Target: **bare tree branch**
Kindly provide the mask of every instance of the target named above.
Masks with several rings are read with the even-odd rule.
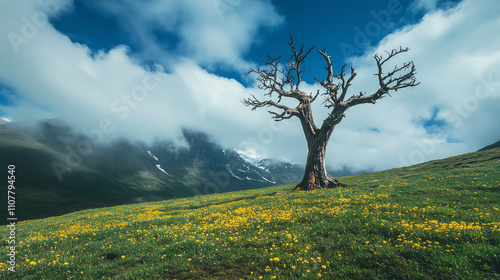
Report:
[[[327,70],[327,76],[325,81],[320,81],[316,76],[315,79],[320,85],[326,89],[326,92],[322,95],[326,95],[324,103],[327,108],[329,108],[335,105],[338,100],[338,99],[337,95],[339,86],[338,85],[333,83],[333,78],[334,78],[332,62],[331,62],[330,58],[325,51],[318,50],[318,51],[324,58],[327,64],[328,65],[324,68]]]
[[[295,115],[293,114],[292,114],[288,111],[284,111],[280,114],[277,113],[272,111],[267,111],[271,114],[275,116],[273,117],[275,120],[276,121],[281,121],[285,119],[290,119]]]
[[[292,55],[289,61],[288,60],[289,69],[293,70],[295,73],[295,77],[298,79],[294,87],[293,80],[289,81],[291,88],[291,90],[299,90],[299,86],[302,80],[302,73],[308,73],[302,65],[303,62],[310,53],[315,47],[315,46],[312,47],[304,53],[304,46],[303,44],[297,52],[297,50],[294,43],[292,35],[288,35],[290,36],[290,40],[289,44],[292,50]]]
[[[268,58],[265,62],[267,68],[262,68],[258,67],[255,69],[250,69],[248,73],[253,73],[257,74],[257,78],[256,78],[259,83],[258,88],[266,91],[267,96],[271,97],[276,93],[278,98],[278,103],[281,102],[281,97],[290,97],[296,99],[300,102],[303,101],[304,95],[299,93],[299,91],[295,90],[286,90],[285,87],[286,85],[291,83],[294,79],[291,68],[286,67],[282,67],[279,65],[280,63],[281,56],[273,58],[268,55]]]
[[[298,111],[297,110],[271,100],[263,101],[259,101],[254,95],[250,95],[253,97],[247,99],[241,100],[244,105],[252,107],[252,110],[263,107],[275,107],[275,108],[283,110],[283,114],[274,113],[276,112],[268,111],[268,112],[274,115],[274,119],[278,121],[285,119],[289,119],[294,116],[298,115]]]
[[[335,77],[341,80],[341,87],[342,91],[341,95],[339,99],[339,102],[343,102],[346,95],[353,79],[355,78],[357,74],[354,72],[354,68],[352,66],[350,76],[347,80],[346,82],[345,77],[345,68],[346,64],[342,67],[341,74],[338,76]]]
[[[383,69],[383,65],[393,57],[401,53],[409,51],[409,48],[404,48],[400,47],[399,49],[395,49],[390,52],[387,52],[387,58],[377,54],[373,55],[377,65],[378,72],[375,74],[378,78],[380,88],[373,94],[366,96],[362,93],[358,95],[354,95],[346,101],[347,107],[350,107],[361,104],[370,103],[375,104],[377,100],[382,98],[392,90],[396,91],[403,88],[416,86],[420,83],[416,83],[416,68],[414,65],[413,61],[405,62],[400,68],[396,65],[393,70],[384,75]]]
[[[408,52],[410,48],[404,48],[400,47],[399,49],[394,49],[390,52],[386,52],[388,57],[384,58],[380,55],[376,54],[375,53],[374,58],[376,62],[378,70],[377,76],[379,80],[379,84],[381,89],[385,91],[393,90],[396,91],[399,89],[407,87],[413,87],[418,85],[415,77],[416,73],[416,69],[412,61],[404,63],[402,67],[395,66],[394,69],[384,76],[383,71],[383,65],[392,58],[397,55],[404,52]],[[406,73],[402,71],[407,71]]]
[[[333,69],[332,63],[330,59],[330,58],[325,51],[319,50],[318,49],[318,53],[319,53],[325,58],[327,65],[328,66],[324,67],[328,72],[326,79],[326,83],[324,83],[320,81],[316,78],[320,83],[322,86],[329,85],[333,85],[333,76],[334,78]]]
[[[339,107],[343,107],[344,100],[352,81],[357,75],[352,66],[350,75],[346,80],[346,73],[345,69],[346,65],[343,66],[339,75],[333,75],[333,67],[330,58],[325,51],[318,51],[324,58],[327,64],[325,68],[327,71],[327,75],[325,81],[321,81],[317,78],[315,78],[318,83],[327,90],[323,94],[325,97],[324,103],[326,108],[333,109]],[[333,81],[334,78],[340,81],[337,85]],[[338,95],[340,89],[340,96]],[[334,117],[337,118],[337,116]]]
[[[303,45],[297,49],[291,35],[289,45],[293,53],[285,66],[280,65],[280,61],[281,57],[273,58],[269,55],[263,68],[258,67],[254,69],[250,69],[248,73],[254,73],[257,75],[258,87],[266,92],[264,95],[271,98],[276,96],[276,101],[271,100],[261,101],[256,98],[252,94],[252,98],[242,100],[243,104],[252,107],[252,111],[257,108],[271,106],[283,110],[281,113],[270,111],[269,112],[277,122],[285,119],[289,119],[294,116],[298,117],[304,125],[304,130],[308,137],[312,137],[317,129],[314,123],[312,115],[311,105],[321,93],[319,91],[315,94],[307,94],[299,89],[300,84],[302,80],[302,73],[306,73],[303,63],[314,47],[305,50]],[[299,103],[295,109],[281,104],[283,96],[296,99]]]
[[[396,91],[403,88],[416,86],[418,84],[415,77],[416,73],[416,69],[412,61],[406,62],[401,66],[394,66],[393,70],[384,75],[383,67],[390,59],[399,54],[407,51],[410,49],[400,47],[399,49],[395,49],[387,53],[386,57],[377,54],[374,56],[377,66],[377,74],[375,74],[378,78],[380,88],[374,93],[370,95],[366,95],[363,93],[355,94],[345,100],[352,82],[357,75],[351,66],[349,78],[347,76],[345,64],[338,75],[333,75],[333,67],[330,58],[325,51],[317,51],[322,55],[326,62],[327,75],[323,81],[317,78],[314,79],[326,90],[321,94],[326,97],[323,103],[325,107],[332,110],[323,122],[322,129],[329,129],[339,123],[345,115],[344,112],[349,108],[360,104],[373,103],[387,95],[392,90]],[[337,84],[334,83],[333,78],[337,80]]]
[[[339,182],[327,174],[324,162],[326,147],[330,137],[335,127],[345,116],[345,111],[351,107],[361,104],[373,103],[387,95],[393,90],[417,86],[416,77],[416,69],[412,61],[406,62],[399,66],[395,65],[392,70],[384,74],[384,68],[386,63],[398,54],[408,52],[408,48],[395,49],[390,52],[386,52],[386,57],[375,53],[374,58],[376,62],[379,87],[373,94],[367,95],[362,92],[347,97],[352,82],[357,75],[352,66],[349,74],[346,70],[346,65],[342,66],[340,73],[336,76],[333,71],[333,64],[326,51],[318,50],[319,54],[325,59],[327,73],[324,80],[314,78],[322,88],[315,93],[307,94],[299,89],[302,79],[302,74],[307,72],[302,64],[315,47],[305,50],[303,45],[297,49],[291,35],[289,44],[292,54],[285,67],[280,65],[281,57],[273,58],[268,55],[264,68],[250,69],[249,73],[256,73],[259,84],[258,88],[267,91],[264,95],[270,98],[277,98],[277,101],[270,100],[260,101],[253,94],[250,98],[242,100],[243,104],[254,109],[264,107],[272,107],[278,111],[268,111],[275,121],[281,121],[296,116],[300,120],[306,139],[309,150],[303,181],[297,185],[296,189],[312,189],[339,186]],[[330,111],[319,129],[315,124],[313,119],[311,103],[315,101],[319,95],[324,97],[324,106]],[[295,98],[299,103],[294,109],[280,103],[283,97]]]
[[[309,96],[311,100],[310,102],[313,103],[320,94],[320,92],[318,89],[317,92],[313,97],[312,92]]]

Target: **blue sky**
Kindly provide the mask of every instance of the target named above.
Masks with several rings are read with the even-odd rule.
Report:
[[[417,4],[412,0],[374,1],[316,1],[312,3],[297,0],[291,1],[271,1],[280,19],[278,24],[269,28],[258,28],[258,35],[253,38],[248,49],[241,54],[245,60],[259,63],[265,59],[267,54],[288,56],[289,48],[287,44],[290,34],[294,36],[297,43],[311,47],[315,45],[320,49],[326,49],[338,65],[348,62],[348,58],[355,55],[362,55],[368,46],[376,45],[382,38],[399,28],[419,21],[430,6],[443,7],[454,5],[457,1],[438,1],[434,4]],[[96,1],[75,1],[72,10],[50,21],[55,28],[69,37],[72,41],[87,45],[94,50],[109,50],[119,45],[125,45],[140,57],[142,63],[147,64],[159,63],[155,59],[140,55],[144,50],[139,37],[122,23],[120,18],[103,9]],[[189,53],[182,50],[181,41],[175,28],[167,31],[155,26],[150,32],[164,49],[174,55],[189,56]],[[236,71],[227,65],[221,63],[203,65],[205,69],[218,75],[228,76],[248,85],[245,72]],[[222,23],[227,15],[243,8],[240,0],[213,0],[212,2],[214,12],[219,13]],[[311,55],[308,62],[311,69],[322,67],[322,58],[317,55]],[[306,78],[313,82],[314,72]]]
[[[394,60],[392,65],[413,59],[417,69],[417,78],[421,83],[417,88],[402,90],[372,106],[366,105],[350,109],[346,118],[335,130],[327,154],[327,165],[338,168],[345,164],[357,169],[385,169],[473,151],[499,140],[500,133],[493,121],[499,118],[500,76],[500,39],[496,34],[500,27],[500,2],[493,0],[475,1],[399,0],[375,1],[282,1],[254,0],[116,1],[78,0],[16,1],[0,0],[1,35],[0,45],[0,117],[27,123],[50,117],[61,119],[88,136],[110,122],[113,130],[105,133],[102,142],[124,138],[149,142],[158,139],[179,140],[183,126],[210,133],[223,145],[256,156],[276,157],[303,164],[308,153],[298,120],[274,124],[266,110],[251,111],[239,101],[251,94],[262,96],[253,76],[247,74],[248,68],[261,66],[267,54],[283,57],[282,62],[289,58],[288,35],[293,34],[295,43],[326,50],[331,57],[337,74],[344,63],[354,66],[358,74],[351,89],[352,93],[376,91],[375,71],[373,55],[402,46],[408,46],[411,51]],[[309,72],[301,90],[314,93],[319,87],[312,77],[324,77],[323,58],[313,51],[305,62]],[[327,113],[319,101],[314,107],[315,122],[320,123]]]

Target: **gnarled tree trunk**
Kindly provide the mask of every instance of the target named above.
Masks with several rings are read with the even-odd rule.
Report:
[[[294,190],[313,190],[337,187],[341,186],[341,183],[327,173],[325,163],[325,154],[329,138],[333,129],[325,133],[327,134],[320,135],[309,140],[308,147],[309,150],[307,158],[304,176],[301,182],[296,186]]]
[[[325,146],[314,148],[309,151],[306,164],[304,177],[300,183],[296,186],[294,190],[310,190],[330,188],[342,186],[339,181],[328,174],[325,167]]]

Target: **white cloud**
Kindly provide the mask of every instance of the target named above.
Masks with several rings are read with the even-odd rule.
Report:
[[[132,1],[123,1],[119,4],[102,4],[105,10],[129,23],[130,31],[143,46],[143,51],[159,58],[169,68],[167,73],[161,67],[146,69],[137,63],[127,47],[119,46],[107,52],[91,50],[87,46],[74,43],[48,24],[38,27],[35,34],[19,45],[17,54],[7,36],[0,37],[0,81],[14,90],[25,101],[17,106],[0,108],[13,120],[55,116],[82,130],[90,131],[99,128],[103,120],[111,120],[115,130],[105,135],[107,139],[122,137],[148,141],[157,138],[178,139],[182,126],[209,132],[225,146],[241,150],[250,150],[304,164],[307,153],[305,141],[298,119],[273,124],[266,110],[251,111],[239,102],[250,95],[263,96],[256,88],[246,88],[237,81],[208,73],[201,65],[209,66],[220,63],[236,68],[250,64],[241,58],[255,39],[258,28],[274,26],[282,19],[268,19],[277,12],[264,1],[243,1],[225,12],[223,22],[216,12],[209,13],[207,9],[213,9],[212,2],[178,1],[150,1],[139,10]],[[406,162],[434,159],[474,150],[498,140],[500,132],[494,130],[492,121],[499,118],[500,72],[500,38],[494,34],[500,29],[500,4],[492,0],[482,5],[468,0],[448,11],[437,10],[429,13],[418,24],[401,29],[388,36],[365,56],[353,59],[358,75],[353,84],[352,92],[375,90],[373,51],[380,52],[401,46],[410,46],[410,52],[398,58],[397,62],[413,60],[417,68],[419,87],[398,92],[374,105],[362,105],[348,110],[346,119],[335,129],[328,151],[327,164],[336,167],[346,164],[359,169],[373,168],[380,169],[395,167]],[[23,34],[23,18],[32,19],[36,11],[43,11],[36,1],[3,1],[0,13],[3,23],[0,27],[0,34]],[[181,43],[177,46],[186,48],[183,57],[175,58],[156,41],[149,27],[160,28],[165,31],[179,30]],[[442,135],[431,135],[417,121],[429,116],[436,106],[440,109],[438,116],[453,125],[445,129]],[[316,122],[322,122],[321,105],[318,101],[315,114]],[[317,85],[303,85],[307,92],[313,91]],[[480,98],[473,99],[477,89],[482,86]],[[180,11],[187,17],[183,20],[177,17]],[[471,110],[457,112],[456,106]],[[450,139],[458,139],[464,142],[448,143]]]
[[[258,32],[262,28],[272,28],[283,22],[283,18],[268,1],[215,0],[207,1],[192,0],[176,1],[165,1],[157,0],[142,2],[131,0],[123,0],[121,1],[92,1],[87,4],[120,19],[120,23],[124,30],[129,32],[130,37],[142,48],[141,56],[169,65],[176,61],[178,55],[185,56],[206,67],[222,64],[238,70],[246,71],[250,64],[241,58],[255,42]],[[166,44],[159,41],[160,37],[159,33],[174,35]]]

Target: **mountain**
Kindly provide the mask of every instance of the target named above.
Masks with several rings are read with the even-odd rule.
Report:
[[[55,120],[43,121],[34,128],[28,129],[22,128],[13,123],[0,124],[0,166],[16,165],[16,182],[18,213],[20,219],[40,218],[84,209],[146,201],[154,201],[172,198],[250,189],[282,184],[296,183],[302,179],[304,167],[275,159],[252,159],[233,150],[223,148],[205,134],[188,130],[182,132],[187,145],[179,148],[169,141],[159,141],[150,145],[121,140],[108,144],[92,145],[85,136],[74,132],[71,128]]]
[[[482,151],[496,148],[500,147],[500,141],[499,141],[495,143],[487,146],[477,151]]]

